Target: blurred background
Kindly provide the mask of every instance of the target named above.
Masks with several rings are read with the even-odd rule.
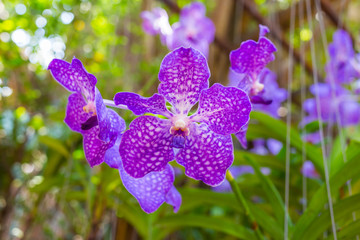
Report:
[[[98,78],[97,86],[105,99],[112,99],[115,93],[121,91],[131,91],[150,97],[157,89],[159,67],[162,59],[169,51],[157,37],[147,35],[142,31],[140,13],[158,6],[167,10],[171,24],[179,20],[178,9],[192,2],[188,0],[99,0],[95,1],[63,0],[31,0],[24,1],[0,0],[0,228],[0,239],[233,239],[238,239],[237,230],[223,228],[216,223],[225,224],[228,218],[237,224],[251,227],[244,216],[228,206],[234,205],[234,197],[229,193],[215,193],[202,184],[184,177],[180,170],[175,183],[183,197],[183,204],[178,215],[173,214],[171,206],[163,205],[156,213],[148,215],[142,212],[137,202],[123,187],[117,171],[104,164],[90,169],[84,156],[81,135],[70,131],[63,121],[68,94],[51,76],[46,67],[54,57],[70,61],[75,56],[82,61],[87,70]],[[277,73],[279,86],[288,88],[289,61],[294,61],[294,73],[292,79],[292,124],[296,130],[300,121],[301,105],[300,91],[313,83],[314,74],[318,75],[320,82],[324,79],[324,66],[326,62],[326,49],[322,44],[322,36],[330,41],[338,26],[347,29],[354,41],[355,48],[359,47],[360,2],[355,0],[336,1],[332,0],[321,1],[322,12],[316,10],[315,1],[311,1],[313,29],[309,25],[305,10],[298,7],[306,1],[274,0],[203,0],[209,16],[216,26],[216,40],[211,46],[208,59],[211,73],[210,82],[228,84],[229,52],[239,47],[243,40],[258,38],[258,24],[267,25],[272,33],[268,37],[277,45],[276,60],[268,66]],[[301,158],[294,153],[291,168],[291,215],[294,221],[302,215]],[[259,158],[259,164],[273,170],[269,176],[280,194],[284,196],[285,152],[281,150],[278,155]],[[259,179],[250,173],[237,179],[247,198],[257,200],[265,194],[259,190]],[[321,179],[308,179],[309,183],[306,191],[309,196],[323,183]],[[237,149],[235,163],[244,163],[239,144],[234,140]],[[118,110],[119,114],[129,123],[135,116],[129,112]],[[294,32],[290,31],[291,7],[294,3],[295,25]],[[261,200],[257,206],[267,212],[271,212],[271,206]],[[322,35],[317,21],[322,17],[327,31]],[[310,39],[315,39],[315,59],[310,52]],[[280,116],[284,120],[290,110],[284,104]],[[359,182],[354,181],[354,192],[359,191]],[[294,55],[289,54],[289,46],[294,46]],[[303,75],[306,82],[300,82]],[[270,130],[264,136],[272,135]],[[208,223],[200,224],[210,218]],[[278,239],[269,235],[269,239]],[[315,70],[313,62],[318,66]]]

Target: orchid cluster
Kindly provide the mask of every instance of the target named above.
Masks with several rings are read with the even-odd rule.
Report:
[[[181,10],[180,21],[170,27],[166,13],[163,9],[156,8],[151,12],[142,12],[143,26],[149,34],[160,34],[162,40],[172,50],[163,60],[160,67],[158,92],[150,97],[144,97],[132,92],[118,92],[114,97],[114,101],[103,99],[96,85],[97,81],[95,77],[87,72],[80,61],[75,58],[69,63],[55,58],[48,67],[55,79],[66,89],[72,93],[69,97],[65,120],[70,129],[83,134],[83,146],[86,158],[91,167],[104,162],[112,168],[118,169],[123,185],[138,201],[142,209],[148,213],[154,212],[165,202],[173,206],[176,213],[181,204],[181,196],[174,186],[175,174],[170,162],[175,161],[185,169],[185,176],[199,180],[212,187],[216,187],[224,183],[226,188],[225,175],[232,164],[234,158],[231,134],[235,134],[243,146],[247,145],[245,136],[250,113],[253,107],[277,117],[277,111],[287,94],[284,89],[280,89],[276,81],[276,75],[264,66],[274,59],[275,45],[264,35],[269,32],[267,27],[260,25],[260,35],[258,41],[249,40],[242,43],[239,49],[232,51],[230,55],[231,66],[230,71],[231,86],[224,86],[218,83],[209,86],[210,71],[207,62],[208,48],[214,37],[214,27],[211,21],[205,17],[205,7],[200,3],[193,3]],[[107,107],[126,109],[138,116],[130,124],[127,130],[125,122],[115,111]],[[240,166],[229,169],[236,175],[254,172],[250,166]],[[276,154],[283,146],[274,140],[268,140],[269,150]],[[269,169],[263,169],[264,173],[269,173]]]
[[[164,9],[160,8],[155,8],[151,11],[145,11],[140,14],[143,20],[142,26],[145,32],[151,35],[155,35],[159,34],[162,42],[165,45],[171,50],[173,50],[179,47],[191,47],[199,51],[207,57],[209,50],[209,45],[214,41],[215,31],[215,27],[212,21],[205,16],[206,8],[201,2],[194,2],[184,7],[181,11],[179,21],[170,26],[168,15]]]
[[[330,127],[334,125],[338,125],[341,127],[353,126],[360,122],[360,105],[357,99],[358,90],[357,86],[358,80],[360,77],[360,63],[358,60],[360,55],[355,53],[353,47],[351,38],[347,32],[343,30],[337,30],[333,36],[333,42],[328,46],[328,50],[330,59],[325,68],[326,74],[326,83],[320,83],[310,86],[310,91],[314,96],[318,95],[320,99],[320,106],[318,107],[315,98],[307,99],[304,103],[303,107],[307,115],[302,124],[304,125],[317,120],[321,117],[322,121]],[[306,140],[313,143],[320,143],[320,135],[318,131],[313,133],[310,133],[305,136]]]
[[[185,174],[190,177],[203,182],[211,186],[217,186],[224,181],[226,172],[233,162],[233,147],[232,140],[230,135],[239,131],[249,120],[251,105],[248,95],[240,89],[235,87],[226,87],[216,83],[210,87],[208,81],[210,74],[206,58],[198,51],[192,48],[185,48],[181,47],[167,54],[161,65],[159,75],[160,84],[158,88],[158,93],[148,98],[143,97],[131,92],[120,92],[115,95],[114,102],[107,100],[103,100],[100,93],[96,87],[97,78],[87,72],[79,60],[74,58],[71,63],[56,59],[50,63],[49,68],[55,79],[69,91],[73,92],[69,97],[65,122],[72,130],[81,133],[84,139],[83,144],[85,155],[91,167],[105,162],[111,167],[119,170],[122,181],[126,189],[136,197],[144,211],[149,213],[154,211],[164,202],[171,204],[176,212],[181,204],[181,197],[173,185],[174,179],[174,172],[169,162],[175,160],[185,168]],[[142,115],[131,122],[129,129],[125,131],[125,122],[114,110],[108,109],[105,105],[131,110],[135,115]],[[198,110],[190,115],[190,111],[197,102]],[[171,109],[167,108],[166,102],[172,105]]]

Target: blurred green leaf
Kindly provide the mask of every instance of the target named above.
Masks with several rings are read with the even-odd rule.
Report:
[[[284,203],[279,192],[277,190],[273,183],[271,182],[269,178],[262,173],[258,164],[252,159],[248,157],[245,157],[246,159],[254,169],[256,174],[259,178],[263,189],[264,190],[269,201],[272,206],[274,214],[275,214],[277,221],[280,226],[284,226],[285,207]],[[289,225],[291,228],[292,224],[290,217],[289,218]]]
[[[353,141],[347,150],[348,161],[337,171],[331,176],[330,181],[331,195],[333,196],[338,193],[339,189],[349,180],[360,175],[360,165],[358,160],[360,157],[360,144]],[[312,197],[308,207],[295,226],[292,236],[292,240],[303,239],[303,236],[307,233],[313,222],[318,216],[321,211],[327,202],[328,202],[325,182],[316,193]]]
[[[67,158],[70,156],[69,152],[63,144],[58,140],[48,136],[40,136],[39,138],[39,142],[56,151],[61,154],[66,158]]]
[[[173,216],[166,216],[162,218],[156,222],[156,226],[165,229],[162,231],[166,231],[168,227],[171,227],[171,231],[174,231],[174,229],[180,229],[186,227],[198,227],[208,229],[210,229],[221,232],[243,239],[256,239],[254,234],[252,230],[245,228],[241,223],[237,223],[232,220],[227,218],[213,217],[197,215],[192,214],[186,215],[177,214]]]
[[[307,229],[301,237],[301,239],[307,239],[309,240],[316,239],[320,236],[331,226],[330,213],[328,209],[324,209],[314,221],[312,221]],[[334,205],[334,214],[335,222],[343,218],[352,219],[352,213],[355,211],[360,209],[360,193],[346,198],[340,201]],[[359,231],[356,233],[360,234],[359,229],[356,229]]]
[[[253,111],[252,110],[250,118],[258,122],[258,123],[249,125],[247,136],[249,139],[264,138],[273,138],[278,140],[286,144],[287,124],[264,113]],[[323,167],[321,150],[313,145],[305,143],[306,155],[308,159],[312,161],[320,174],[323,175]],[[298,152],[302,153],[303,142],[299,134],[295,129],[291,128],[290,131],[290,145],[295,148],[296,148]]]

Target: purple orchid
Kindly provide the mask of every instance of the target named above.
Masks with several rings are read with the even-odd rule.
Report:
[[[95,85],[97,81],[95,77],[87,72],[80,61],[74,57],[71,63],[58,59],[54,59],[50,64],[48,68],[51,72],[54,78],[69,91],[73,92],[69,97],[65,119],[65,123],[69,126],[71,130],[81,133],[83,136],[83,145],[86,158],[91,167],[100,164],[105,161],[110,167],[119,169],[121,179],[126,188],[138,201],[141,207],[145,212],[150,213],[156,210],[165,201],[174,206],[175,213],[179,209],[181,202],[181,197],[173,185],[174,179],[174,173],[172,168],[169,164],[163,171],[149,174],[143,178],[136,179],[131,177],[124,171],[121,159],[118,151],[123,131],[126,129],[125,121],[114,111],[106,107],[100,93]]]
[[[334,33],[333,38],[333,42],[328,46],[328,50],[330,57],[330,59],[325,68],[326,72],[327,72],[326,81],[330,83],[343,84],[347,84],[352,82],[355,78],[359,78],[360,76],[359,72],[356,70],[356,66],[354,65],[356,56],[353,48],[353,44],[350,36],[345,30],[339,29]]]
[[[239,48],[235,50],[230,53],[230,64],[231,62],[230,75],[231,85],[236,86],[241,89],[248,93],[252,101],[260,103],[268,104],[273,100],[264,98],[261,94],[263,92],[265,85],[260,81],[261,73],[267,64],[275,59],[275,57],[273,53],[277,50],[274,44],[267,38],[264,36],[270,31],[267,27],[259,24],[260,30],[259,38],[257,42],[253,40],[249,40],[242,42]]]
[[[260,31],[258,41],[250,40],[242,42],[239,48],[230,53],[230,61],[231,65],[229,74],[230,86],[235,86],[245,91],[249,95],[255,109],[266,112],[274,116],[277,116],[277,111],[281,104],[286,98],[286,90],[279,88],[276,82],[276,75],[265,67],[267,64],[275,59],[274,52],[277,50],[275,46],[269,39],[264,36],[270,31],[266,26],[259,25]],[[239,132],[235,134],[243,148],[247,149],[246,131],[247,133],[247,124]]]
[[[166,44],[171,51],[179,47],[191,47],[196,49],[201,52],[206,56],[208,56],[209,46],[214,39],[215,33],[215,27],[212,21],[205,15],[206,11],[205,6],[199,2],[194,2],[184,7],[181,12],[179,21],[170,26],[167,15],[165,10],[160,8],[154,8],[151,12],[147,11],[142,12],[141,16],[143,20],[143,28],[146,33],[153,35],[159,34],[163,44]]]
[[[273,155],[277,155],[279,153],[283,146],[282,142],[279,141],[275,139],[266,139],[268,140],[262,139],[256,139],[254,140],[253,141],[253,147],[250,151],[259,155],[266,155],[270,153]]]
[[[319,173],[317,172],[315,167],[313,163],[310,161],[305,161],[303,164],[302,169],[301,167],[301,172],[305,177],[313,179],[319,179],[320,177]]]
[[[141,17],[143,21],[142,24],[143,30],[147,33],[151,35],[155,35],[159,34],[161,38],[163,44],[166,44],[166,39],[170,36],[172,35],[173,31],[169,23],[169,19],[167,14],[165,10],[161,8],[155,8],[151,11],[144,11],[141,13]]]
[[[253,96],[252,100],[253,106],[253,110],[261,111],[270,115],[275,118],[279,118],[278,111],[281,106],[281,103],[287,99],[287,90],[280,88],[276,80],[276,74],[268,69],[266,67],[260,74],[259,78],[259,82],[265,86],[266,86],[257,96]],[[264,99],[272,102],[268,104],[264,104],[263,102],[254,102],[254,98],[259,97],[260,95],[260,99]]]
[[[225,173],[232,163],[234,158],[232,140],[230,134],[238,132],[248,121],[251,105],[247,94],[238,88],[230,87],[225,87],[219,84],[215,84],[208,89],[210,74],[206,59],[200,52],[192,48],[185,48],[181,47],[169,53],[163,60],[160,68],[158,93],[149,98],[145,98],[133,93],[124,92],[116,94],[114,98],[115,104],[124,104],[137,115],[141,115],[145,113],[158,114],[166,118],[161,118],[154,116],[141,116],[135,119],[130,125],[130,129],[125,132],[122,138],[119,151],[123,162],[125,171],[134,178],[141,178],[151,172],[163,170],[169,162],[175,159],[181,165],[185,167],[185,174],[190,177],[203,182],[211,186],[219,185],[225,178]],[[199,107],[195,114],[188,116],[190,109],[199,101]],[[166,106],[166,101],[173,105],[170,112]],[[177,155],[174,154],[174,149],[178,149]]]
[[[351,92],[337,84],[333,86],[327,83],[320,83],[316,85],[315,84],[310,87],[310,92],[314,95],[318,95],[320,99],[320,107],[321,111],[319,114],[317,107],[315,98],[307,99],[303,105],[304,109],[308,115],[307,115],[302,124],[306,124],[318,120],[321,115],[321,117],[323,122],[331,124],[337,124],[337,114],[340,119],[340,125],[343,127],[359,124],[360,120],[360,105],[357,101],[357,98]],[[318,143],[320,140],[319,134],[316,132],[311,134],[307,134],[305,137],[306,140],[313,143]]]
[[[173,206],[175,213],[179,210],[181,203],[181,196],[174,186],[175,175],[172,166],[168,164],[165,169],[159,172],[152,172],[141,178],[132,178],[124,169],[123,164],[119,152],[119,148],[121,140],[121,136],[119,136],[115,145],[106,152],[105,160],[110,167],[118,169],[123,184],[128,191],[130,193],[137,199],[142,209],[147,213],[151,213],[155,211],[165,202]]]
[[[59,82],[64,88],[72,93],[68,99],[68,103],[64,122],[68,125],[71,130],[81,133],[83,136],[83,145],[86,158],[91,167],[100,164],[104,161],[105,152],[114,145],[118,135],[125,130],[126,126],[124,120],[118,116],[116,112],[110,109],[106,108],[100,93],[95,86],[97,82],[96,78],[91,74],[87,73],[81,62],[78,59],[74,58],[71,63],[58,59],[53,59],[48,68],[51,72],[55,80]]]
[[[304,124],[318,120],[319,114],[324,122],[329,122],[336,123],[336,113],[339,113],[341,126],[346,126],[355,125],[359,123],[360,119],[360,106],[355,96],[351,92],[344,88],[339,85],[335,85],[334,87],[327,83],[318,83],[320,84],[315,84],[310,87],[310,91],[314,96],[318,95],[320,99],[320,106],[322,112],[318,113],[315,98],[307,99],[304,103],[304,108],[308,115],[304,120]]]

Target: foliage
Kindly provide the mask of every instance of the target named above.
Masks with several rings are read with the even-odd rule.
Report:
[[[235,178],[257,223],[250,222],[245,210],[237,201],[233,193],[219,193],[196,181],[177,175],[175,184],[181,193],[183,202],[179,212],[174,214],[170,206],[164,205],[155,213],[147,214],[142,211],[137,202],[123,187],[117,171],[105,165],[89,168],[83,152],[81,136],[70,131],[64,122],[67,94],[52,78],[46,67],[52,57],[63,58],[68,61],[74,56],[82,60],[88,71],[98,78],[99,86],[104,98],[112,99],[114,93],[120,91],[132,91],[148,96],[156,92],[158,71],[162,59],[168,51],[157,38],[147,36],[141,29],[140,12],[152,6],[167,6],[159,2],[134,0],[64,1],[19,1],[0,1],[0,153],[0,239],[24,238],[29,239],[111,239],[115,238],[170,239],[255,239],[256,227],[268,239],[284,239],[284,233],[286,154],[287,127],[285,118],[276,119],[259,112],[252,112],[247,138],[251,141],[259,138],[280,140],[284,146],[277,155],[260,155],[247,150],[241,150],[235,138],[235,165],[252,165],[256,174],[245,174]],[[331,223],[328,208],[321,146],[303,142],[299,128],[301,103],[299,94],[303,69],[296,65],[293,86],[293,106],[285,110],[293,116],[290,132],[290,164],[289,239],[320,239],[324,235],[332,240]],[[343,152],[338,130],[326,143],[330,148],[327,157],[330,173],[330,187],[339,239],[350,239],[359,234],[360,220],[353,221],[353,216],[360,216],[360,157],[359,126],[341,129],[346,139]],[[225,28],[217,31],[217,37],[224,39],[236,48],[242,40],[252,37],[256,39],[257,23],[245,14],[242,18],[229,24],[219,16],[214,25]],[[210,48],[209,65],[213,74],[211,82],[227,83],[228,52],[214,44]],[[239,13],[234,2],[202,1],[206,4],[209,15],[215,20],[216,14],[234,16]],[[264,17],[270,17],[279,12],[289,10],[290,0],[272,4],[267,1],[255,1]],[[288,62],[281,49],[279,56],[271,68],[278,72],[279,85],[286,86],[287,78],[283,68]],[[304,154],[306,159],[312,161],[320,175],[319,179],[302,178],[301,170]],[[320,67],[325,65],[324,47],[317,47],[318,59],[314,59]],[[303,42],[299,37],[302,29],[297,26],[293,37],[296,51]],[[117,110],[128,124],[135,118],[130,112]],[[350,29],[354,29],[356,20],[349,16],[345,21]],[[277,22],[282,26],[285,38],[289,40],[287,23]],[[14,41],[14,30],[24,29],[19,39]],[[316,122],[306,126],[306,131],[318,130]],[[272,170],[269,175],[262,174],[261,167],[267,167]],[[177,22],[177,13],[170,13],[170,22]],[[334,28],[329,27],[325,35],[330,39]],[[20,15],[19,4],[24,4],[26,12]],[[321,46],[321,36],[316,36],[316,46]],[[179,0],[178,5],[183,6],[191,1]],[[351,197],[347,184],[351,180]],[[215,10],[221,6],[230,10]],[[29,41],[23,48],[21,41]],[[357,1],[351,1],[350,6],[355,6]],[[233,33],[233,28],[242,29]],[[312,83],[312,76],[306,82]],[[173,167],[180,168],[175,162]]]

